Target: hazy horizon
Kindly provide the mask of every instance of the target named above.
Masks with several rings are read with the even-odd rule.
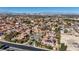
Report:
[[[56,14],[79,14],[79,7],[0,7],[0,13],[30,13],[28,14],[37,13],[46,13],[53,14],[51,13]]]

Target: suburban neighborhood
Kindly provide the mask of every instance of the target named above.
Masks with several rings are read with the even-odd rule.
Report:
[[[37,15],[22,14],[18,15],[20,14],[13,15],[15,14],[0,14],[0,41],[2,42],[6,42],[12,44],[20,45],[20,44],[24,46],[28,46],[37,48],[47,50],[60,51],[69,50],[67,51],[74,50],[79,50],[79,40],[78,42],[79,36],[79,16],[77,15],[41,15],[37,14]]]

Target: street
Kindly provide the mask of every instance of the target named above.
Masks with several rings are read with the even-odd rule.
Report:
[[[27,51],[48,51],[40,48],[38,48],[32,47],[23,45],[13,44],[6,42],[4,42],[0,41],[1,44],[4,44],[9,46],[13,48],[11,49],[15,49],[12,47],[18,48],[14,50],[18,51],[20,50]]]

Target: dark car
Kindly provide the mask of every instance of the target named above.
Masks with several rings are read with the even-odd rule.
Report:
[[[4,44],[0,44],[0,49],[4,47],[5,45]]]
[[[2,49],[6,49],[10,47],[8,45],[4,45],[3,44]]]

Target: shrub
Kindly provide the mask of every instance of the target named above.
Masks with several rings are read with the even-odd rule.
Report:
[[[59,50],[62,51],[66,51],[67,47],[68,46],[64,45],[64,43],[61,43],[61,46]]]

